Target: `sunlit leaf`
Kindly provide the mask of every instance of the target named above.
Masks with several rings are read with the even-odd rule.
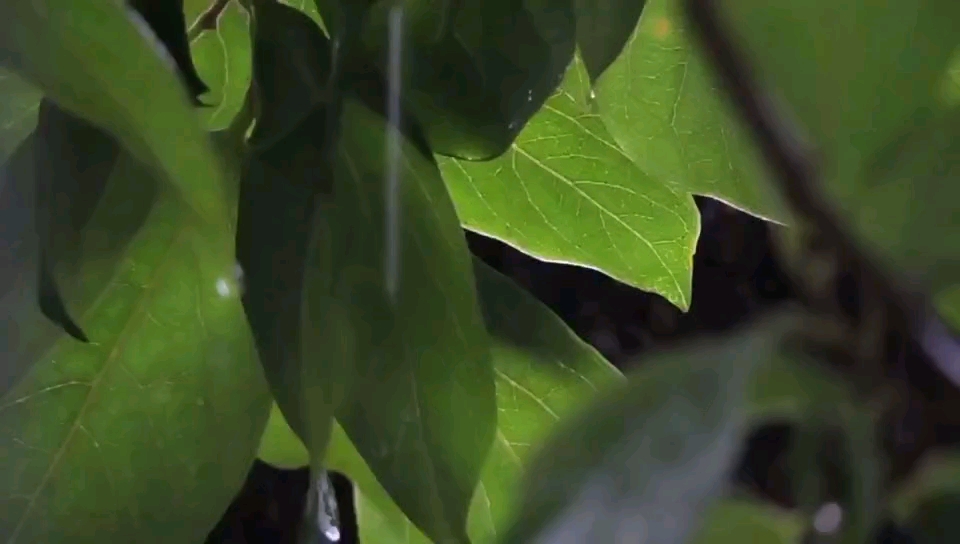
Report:
[[[692,256],[699,233],[699,215],[691,195],[677,191],[640,171],[612,140],[597,115],[587,113],[585,102],[590,86],[582,63],[572,63],[562,86],[529,123],[506,154],[489,162],[473,162],[442,158],[438,161],[464,227],[506,242],[531,255],[547,261],[570,263],[597,269],[627,284],[659,293],[684,310],[690,305]]]
[[[682,544],[700,525],[705,510],[724,489],[748,431],[746,388],[751,372],[775,353],[785,322],[775,321],[720,341],[666,353],[644,362],[640,369],[628,377],[629,385],[607,393],[588,412],[570,422],[548,444],[534,462],[527,477],[525,499],[517,522],[500,542],[545,543],[562,539],[572,542],[625,542],[641,531],[650,542]]]
[[[251,78],[251,44],[249,28],[249,14],[235,1],[230,1],[217,20],[216,29],[203,32],[191,45],[192,54],[199,76],[206,82],[210,92],[202,96],[202,101],[209,106],[199,111],[210,130],[226,128],[242,106]]]
[[[91,340],[85,345],[63,334],[52,334],[29,313],[21,313],[8,294],[2,299],[3,345],[7,363],[21,370],[0,398],[0,488],[5,499],[0,505],[0,534],[6,542],[76,542],[80,541],[201,542],[244,481],[268,416],[270,399],[241,308],[235,279],[223,276],[217,253],[197,231],[206,228],[172,188],[156,182],[147,168],[128,155],[121,155],[95,211],[83,227],[77,247],[60,261],[62,291]],[[4,254],[14,258],[2,266],[29,266],[30,251]],[[28,231],[20,231],[24,245],[32,244]]]
[[[787,217],[779,197],[769,182],[754,143],[735,117],[716,85],[709,65],[699,53],[683,18],[681,0],[647,0],[639,23],[622,52],[598,80],[595,88],[597,109],[612,137],[646,174],[659,181],[689,192],[713,197],[754,214],[782,222]]]

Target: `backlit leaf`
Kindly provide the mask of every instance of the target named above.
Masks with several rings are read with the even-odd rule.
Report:
[[[699,214],[690,195],[674,189],[640,171],[612,140],[597,116],[587,112],[585,102],[590,86],[581,62],[573,62],[562,85],[528,124],[506,154],[489,162],[471,162],[440,157],[438,161],[464,227],[508,243],[529,254],[547,261],[570,263],[596,269],[632,286],[659,293],[684,310],[690,305],[692,257],[699,231]]]
[[[613,138],[647,175],[682,190],[713,197],[762,217],[784,222],[787,216],[777,194],[766,178],[767,174],[749,134],[742,127],[716,86],[710,67],[699,53],[683,18],[681,0],[647,0],[638,25],[621,53],[597,81],[595,89],[597,110]]]
[[[192,55],[198,72],[209,88],[209,92],[200,98],[208,106],[199,110],[209,129],[214,130],[226,128],[242,106],[251,80],[251,44],[249,28],[249,14],[235,1],[230,1],[217,20],[217,29],[204,32],[191,44]]]

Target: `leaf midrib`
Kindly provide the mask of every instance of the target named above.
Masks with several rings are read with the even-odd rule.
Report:
[[[42,477],[35,491],[30,495],[30,499],[21,517],[8,540],[8,544],[14,544],[25,525],[41,493],[58,466],[81,422],[91,404],[102,378],[117,359],[130,335],[133,323],[146,316],[145,305],[160,282],[156,281],[164,270],[175,260],[169,258],[173,251],[180,243],[182,236],[187,229],[185,221],[180,226],[165,251],[148,283],[119,334],[117,335],[113,348],[91,382],[87,395],[61,445],[56,452],[47,470]],[[91,308],[84,313],[84,317],[91,315],[108,295],[112,288],[107,288],[97,298]],[[56,342],[42,358],[46,359],[56,348]]]

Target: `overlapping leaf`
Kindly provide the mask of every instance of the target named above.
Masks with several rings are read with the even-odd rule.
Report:
[[[191,53],[199,75],[209,88],[210,92],[202,96],[202,101],[209,106],[200,110],[210,130],[217,130],[226,128],[242,107],[251,79],[252,54],[249,27],[249,14],[235,1],[231,1],[223,10],[217,20],[215,29],[203,32],[191,43]],[[197,9],[188,4],[188,8]]]
[[[41,96],[31,85],[11,71],[0,68],[0,124],[0,160],[5,162],[21,142],[29,135],[36,123],[37,111]]]
[[[201,129],[173,65],[152,32],[130,14],[124,5],[114,2],[78,2],[59,7],[23,0],[0,3],[0,62],[33,82],[62,108],[109,130],[134,154],[164,174],[164,178],[180,190],[184,198],[210,226],[203,234],[212,237],[229,229],[229,215],[224,194],[227,181],[208,137]],[[233,266],[230,251],[214,245],[225,270]]]
[[[747,388],[751,373],[774,355],[785,321],[776,321],[724,341],[665,354],[647,362],[630,378],[630,385],[608,395],[549,442],[530,470],[523,512],[502,542],[553,542],[561,538],[573,542],[618,542],[641,532],[651,541],[682,544],[700,525],[704,511],[723,488],[748,429]]]
[[[403,3],[407,21],[404,31],[414,35],[401,42],[409,51],[403,51],[405,103],[421,125],[433,152],[469,159],[490,159],[504,152],[517,134],[558,85],[574,53],[576,28],[573,0],[540,0],[473,2],[434,1],[425,3],[412,0]],[[396,2],[380,1],[372,8],[365,23],[363,37],[370,58],[384,68],[390,47],[387,29],[388,14]],[[425,37],[422,25],[430,28]]]
[[[576,30],[578,51],[583,61],[591,81],[595,81],[617,58],[633,33],[647,0],[576,0]]]
[[[36,319],[37,312],[23,312],[24,301],[14,289],[2,298],[3,344],[9,366],[20,370],[0,397],[0,495],[0,533],[5,541],[202,541],[244,480],[268,415],[269,398],[239,301],[235,278],[224,276],[217,249],[207,246],[210,238],[196,233],[207,229],[173,189],[157,182],[146,166],[124,153],[114,168],[99,200],[75,200],[76,205],[96,206],[82,227],[77,245],[61,255],[56,267],[64,297],[91,339],[84,345]],[[4,255],[4,267],[31,267],[37,243],[21,225],[21,247]],[[30,192],[20,176],[31,176],[29,169],[14,174],[15,191],[4,191],[5,198]],[[26,292],[36,292],[30,281],[19,281]],[[24,148],[27,166],[33,161],[28,147]]]
[[[127,0],[129,4],[148,26],[175,64],[178,74],[195,104],[200,104],[199,97],[210,89],[197,72],[192,60],[188,39],[184,7],[184,0]]]
[[[337,419],[390,496],[417,526],[436,541],[465,542],[467,510],[495,433],[496,419],[494,381],[487,339],[475,297],[467,245],[435,164],[403,139],[397,163],[391,165],[383,155],[390,131],[384,120],[352,100],[345,104],[334,186],[334,204],[329,215],[317,214],[322,223],[318,232],[328,232],[336,274],[331,287],[324,290],[322,279],[307,275],[308,322],[323,323],[331,307],[349,319],[354,340],[346,348],[355,350],[355,383],[337,413]],[[343,349],[315,339],[305,338],[305,354]],[[324,294],[333,292],[333,300],[324,300]]]
[[[596,107],[612,137],[647,175],[682,190],[713,197],[754,214],[779,221],[786,221],[785,210],[777,194],[766,178],[765,168],[748,134],[735,117],[716,85],[709,66],[698,52],[683,17],[680,0],[649,0],[631,37],[617,58],[595,83]]]
[[[690,304],[692,256],[699,233],[699,215],[691,196],[680,192],[640,171],[611,139],[599,118],[585,108],[590,83],[581,62],[573,62],[559,91],[551,97],[518,137],[507,153],[492,161],[478,163],[445,158],[438,160],[462,222],[467,228],[504,241],[536,257],[550,261],[571,263],[597,269],[619,280],[642,289],[659,293],[683,309]]]
[[[828,182],[825,187],[844,209],[856,213],[872,180],[864,178],[863,166],[904,129],[920,108],[937,108],[945,69],[960,39],[960,6],[949,0],[910,0],[885,9],[868,1],[838,2],[819,0],[770,3],[751,1],[727,1],[718,3],[724,24],[736,36],[762,87],[782,101],[781,113],[817,150],[817,159],[822,161],[819,171]],[[817,30],[828,23],[830,31]]]

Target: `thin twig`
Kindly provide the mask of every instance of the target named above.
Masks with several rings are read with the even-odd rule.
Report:
[[[189,43],[195,41],[200,35],[209,30],[215,30],[219,16],[231,0],[214,0],[212,4],[197,18],[188,30],[187,34]]]

